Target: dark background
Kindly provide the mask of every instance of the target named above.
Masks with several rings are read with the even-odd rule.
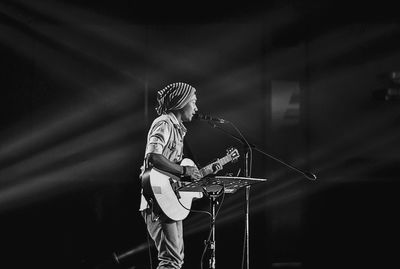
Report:
[[[395,245],[399,239],[398,203],[400,141],[399,77],[400,67],[400,34],[399,15],[392,1],[356,4],[334,1],[269,1],[263,4],[190,2],[182,3],[139,3],[132,1],[6,1],[0,3],[1,98],[0,107],[0,268],[150,268],[145,226],[138,211],[140,194],[138,175],[143,156],[147,129],[155,115],[155,93],[170,82],[185,81],[197,88],[199,112],[230,120],[234,125],[217,125],[237,136],[235,127],[260,150],[301,170],[314,172],[319,178],[311,182],[301,174],[254,149],[251,176],[268,182],[252,186],[250,193],[250,268],[353,268],[366,265],[391,266],[398,263]],[[217,218],[217,268],[242,268],[245,220],[245,202],[244,189],[226,196]],[[221,174],[243,172],[244,148],[237,140],[204,122],[186,123],[189,131],[186,141],[193,158],[201,165],[224,155],[227,148],[236,147],[241,155],[239,162],[227,165]],[[192,213],[185,221],[185,268],[198,268],[210,222],[206,214]],[[208,210],[207,200],[203,199],[192,205],[196,209]],[[156,264],[155,249],[151,248],[154,269]],[[389,88],[393,93],[385,98]]]

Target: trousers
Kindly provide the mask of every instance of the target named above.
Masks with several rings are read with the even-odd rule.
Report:
[[[147,226],[148,233],[154,242],[158,252],[158,259],[159,263],[157,269],[179,269],[182,267],[184,259],[183,221],[169,221],[161,220],[152,213],[150,209],[145,210],[141,211],[141,213]]]

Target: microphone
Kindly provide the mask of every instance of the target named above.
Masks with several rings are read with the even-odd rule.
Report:
[[[193,119],[198,120],[209,121],[221,123],[228,123],[228,121],[220,118],[212,117],[211,116],[198,113],[196,113],[195,115],[194,113]]]

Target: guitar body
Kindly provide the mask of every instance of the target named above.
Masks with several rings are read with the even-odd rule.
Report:
[[[191,208],[193,199],[197,199],[202,198],[203,194],[199,192],[177,191],[177,188],[185,182],[179,182],[179,178],[173,175],[159,170],[154,167],[143,174],[142,179],[143,194],[148,202],[152,204],[154,212],[155,213],[160,216],[172,220],[176,221],[185,219],[191,211],[187,210]],[[194,162],[189,159],[183,159],[180,165],[189,166],[195,166]]]

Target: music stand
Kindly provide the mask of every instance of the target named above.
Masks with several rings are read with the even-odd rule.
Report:
[[[213,177],[205,177],[197,181],[188,183],[189,184],[184,185],[178,189],[179,191],[198,192],[203,192],[210,200],[210,204],[211,218],[210,222],[211,232],[211,238],[208,247],[211,251],[211,255],[209,261],[209,269],[215,269],[216,263],[216,257],[215,253],[216,249],[215,234],[216,208],[216,200],[223,192],[230,194],[234,193],[238,190],[244,187],[267,181],[267,179],[255,178],[242,177],[224,176],[215,176]]]

